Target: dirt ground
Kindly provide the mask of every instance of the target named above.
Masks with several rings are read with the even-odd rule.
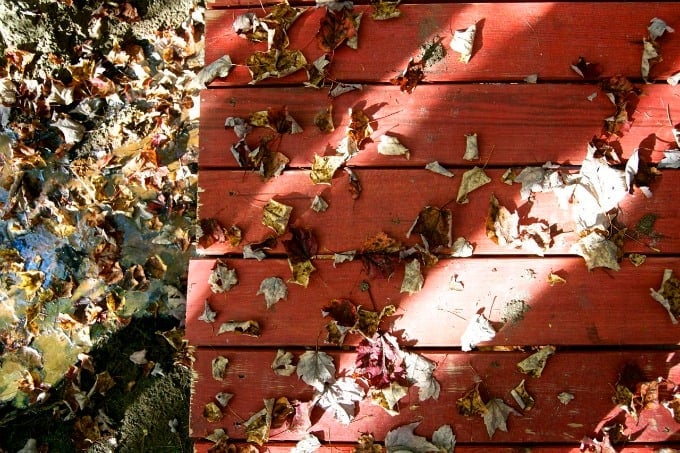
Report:
[[[203,5],[201,0],[143,0],[124,2],[72,0],[18,0],[0,3],[0,452],[145,451],[192,451],[188,432],[191,350],[182,340],[188,259],[193,256],[197,166],[198,90],[191,80],[203,65]]]

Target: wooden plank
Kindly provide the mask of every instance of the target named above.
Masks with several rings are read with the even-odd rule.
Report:
[[[615,108],[598,87],[593,85],[524,84],[520,85],[494,84],[464,85],[419,86],[412,95],[401,93],[397,87],[369,86],[332,100],[326,96],[326,92],[301,88],[264,88],[205,90],[201,93],[200,168],[239,166],[229,150],[238,140],[232,130],[225,130],[224,124],[227,117],[247,118],[254,112],[285,107],[304,129],[303,133],[283,136],[274,146],[291,160],[290,167],[309,167],[316,154],[324,156],[329,148],[335,148],[344,136],[349,120],[348,108],[362,108],[374,119],[372,139],[351,163],[358,166],[422,166],[435,160],[445,165],[471,165],[463,159],[466,139],[464,134],[477,133],[480,152],[480,162],[492,165],[520,165],[551,162],[579,164],[584,156],[587,143],[603,131],[604,119],[614,114]],[[668,85],[643,86],[644,94],[640,98],[630,131],[619,140],[623,156],[627,158],[645,139],[650,162],[660,162],[673,139],[672,130],[668,122],[668,112],[680,112],[680,91]],[[410,151],[410,158],[378,155],[376,146],[383,134],[395,135]],[[315,115],[332,104],[336,130],[330,134],[322,133],[313,123]],[[254,150],[262,136],[273,134],[270,129],[258,128],[246,141]],[[599,93],[592,102],[587,99],[592,93]]]
[[[583,449],[573,446],[579,442],[572,442],[569,444],[564,444],[560,446],[535,446],[532,444],[525,444],[522,446],[494,446],[490,445],[478,446],[455,444],[455,453],[570,453],[582,453]],[[643,446],[625,446],[625,453],[650,453],[655,452],[659,453],[661,447],[668,448],[678,448],[679,444],[665,443],[661,444],[651,444]],[[357,444],[347,443],[331,443],[333,444],[323,445],[316,451],[319,453],[354,453]],[[269,443],[266,447],[267,451],[273,453],[289,453],[296,444],[292,442],[281,442],[277,443]],[[195,453],[208,453],[210,448],[213,444],[207,441],[199,441],[194,444],[194,449]],[[673,450],[666,450],[661,453],[673,453]]]
[[[548,362],[540,379],[528,378],[516,369],[516,363],[527,357],[529,353],[498,353],[424,352],[425,356],[439,364],[433,375],[442,384],[439,400],[418,401],[417,389],[412,386],[400,404],[401,413],[393,417],[375,405],[363,400],[353,422],[347,427],[332,419],[332,415],[317,409],[311,414],[315,423],[311,430],[327,442],[354,442],[361,432],[372,432],[380,441],[393,427],[423,419],[416,433],[430,433],[443,424],[450,424],[460,443],[480,442],[498,444],[513,442],[531,443],[578,442],[586,435],[596,435],[604,425],[622,422],[633,436],[633,442],[679,441],[680,425],[673,420],[669,411],[662,407],[642,411],[637,424],[612,402],[613,390],[626,363],[638,366],[643,372],[645,381],[662,377],[677,382],[680,378],[677,353],[668,351],[643,351],[583,353],[558,351]],[[198,349],[194,369],[199,375],[195,386],[202,390],[192,395],[191,424],[194,436],[200,437],[222,426],[232,439],[244,439],[244,432],[241,422],[263,407],[262,399],[282,396],[306,402],[312,398],[313,390],[294,375],[287,377],[276,376],[269,367],[277,350]],[[458,415],[455,402],[478,381],[485,400],[496,397],[514,405],[508,392],[525,378],[527,390],[536,401],[534,408],[521,415],[509,415],[507,434],[498,430],[490,440],[481,417],[468,418]],[[220,391],[234,394],[221,422],[209,423],[202,415],[203,408]],[[217,381],[211,375],[211,360],[219,355],[229,358],[229,363],[224,381]],[[354,368],[355,354],[331,352],[337,369],[347,372]],[[281,429],[272,433],[272,441],[298,440],[300,435]],[[568,405],[560,404],[556,397],[563,391],[576,396]]]
[[[533,204],[520,199],[519,185],[510,186],[499,181],[504,170],[486,170],[492,182],[471,193],[469,204],[459,205],[455,202],[463,170],[454,170],[456,176],[452,179],[424,170],[383,170],[355,169],[363,190],[357,201],[350,197],[348,178],[344,171],[338,171],[330,186],[311,184],[308,171],[286,171],[280,177],[264,182],[254,173],[239,171],[199,171],[200,203],[199,218],[215,218],[224,226],[236,225],[243,231],[243,242],[235,248],[226,243],[215,244],[203,252],[207,254],[241,253],[244,244],[258,242],[274,233],[261,223],[263,207],[272,199],[293,207],[289,225],[310,228],[318,240],[320,254],[334,253],[361,248],[367,238],[381,231],[406,244],[412,245],[421,241],[413,235],[405,237],[418,214],[426,206],[446,206],[452,210],[453,238],[464,237],[475,245],[475,254],[514,255],[526,253],[521,250],[499,246],[486,237],[485,223],[491,194],[495,194],[500,203],[512,211],[518,209],[521,223],[531,223],[526,219],[544,219],[564,233],[556,235],[548,254],[566,254],[578,239],[570,206],[565,211],[559,208],[554,193],[537,193]],[[639,192],[625,197],[620,204],[622,214],[618,219],[633,228],[643,215],[653,213],[659,216],[653,228],[663,237],[655,245],[666,254],[680,251],[680,237],[676,234],[677,210],[673,202],[680,179],[680,172],[665,171],[659,180],[651,186],[655,196],[647,198]],[[326,212],[318,213],[309,208],[315,195],[320,195],[331,205]],[[627,241],[624,249],[629,252],[652,252],[643,241]],[[283,253],[280,241],[271,252]]]
[[[315,261],[316,271],[308,288],[288,283],[288,297],[267,310],[263,295],[257,295],[262,279],[275,276],[287,280],[291,273],[285,260],[225,260],[228,266],[238,271],[239,283],[227,293],[213,294],[207,282],[216,260],[195,260],[190,263],[186,338],[196,346],[312,346],[325,343],[328,318],[322,317],[322,310],[334,299],[347,299],[369,310],[380,310],[389,303],[397,307],[396,315],[382,322],[381,328],[400,333],[406,341],[414,342],[421,347],[460,347],[462,335],[475,313],[482,311],[494,324],[498,332],[494,340],[481,344],[498,346],[555,344],[560,345],[672,345],[677,343],[678,333],[662,306],[651,298],[648,289],[660,287],[664,268],[679,270],[680,258],[650,258],[638,269],[625,260],[620,272],[588,272],[581,258],[511,259],[473,259],[441,260],[435,267],[425,270],[425,282],[422,290],[412,295],[400,293],[403,271],[402,265],[391,280],[368,280],[359,262],[346,263],[334,268],[329,261]],[[216,334],[218,327],[227,320],[256,320],[263,329],[260,338],[239,335]],[[218,314],[214,325],[199,321],[206,300]],[[567,279],[567,284],[550,286],[546,278],[551,271]],[[464,291],[451,290],[449,284],[455,274],[464,284]],[[348,335],[345,344],[355,346],[362,338],[357,335]],[[371,293],[361,292],[360,283],[369,281]]]
[[[359,6],[354,10],[365,12],[359,32],[359,49],[355,50],[342,46],[335,51],[330,71],[331,80],[363,82],[387,82],[402,71],[411,57],[417,57],[422,44],[440,35],[448,49],[453,30],[465,28],[474,23],[480,22],[475,54],[468,64],[459,63],[457,53],[449,52],[444,60],[427,71],[426,81],[520,81],[530,74],[539,74],[539,80],[550,81],[580,80],[570,67],[580,56],[601,65],[603,75],[621,75],[639,79],[643,37],[647,35],[647,26],[652,17],[660,17],[672,26],[680,25],[680,3],[626,3],[591,3],[447,3],[401,6],[402,15],[399,19],[377,23],[371,19],[369,7]],[[254,44],[237,36],[232,27],[234,19],[249,10],[228,9],[206,11],[206,62],[211,62],[225,54],[230,55],[234,64],[243,65],[247,57],[257,50],[266,50],[266,43]],[[310,63],[322,54],[315,39],[325,8],[309,8],[289,30],[290,48],[300,49]],[[652,68],[651,77],[662,81],[679,68],[680,46],[671,44],[673,38],[663,37],[658,41],[662,44],[663,61]],[[246,66],[238,66],[227,79],[214,81],[213,85],[243,85],[252,80]],[[307,78],[302,71],[283,79],[266,81],[267,83],[298,84]],[[264,13],[259,6],[252,10],[261,17]]]

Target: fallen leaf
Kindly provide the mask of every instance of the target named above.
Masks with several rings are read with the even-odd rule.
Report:
[[[381,389],[369,389],[369,395],[373,403],[383,408],[390,415],[395,416],[399,414],[398,401],[408,394],[408,388],[403,386],[396,382],[392,382],[388,386]]]
[[[335,374],[336,370],[332,357],[322,351],[306,351],[300,356],[297,367],[297,374],[299,378],[319,392],[323,392],[326,383],[331,383],[335,381]]]
[[[295,411],[294,407],[290,404],[289,400],[285,397],[280,397],[276,399],[273,407],[272,412],[271,428],[279,428],[286,424],[290,418],[294,415]]]
[[[560,276],[552,272],[550,272],[547,277],[547,281],[550,286],[553,286],[557,284],[565,284],[566,280]]]
[[[487,411],[483,415],[484,422],[490,439],[498,428],[503,432],[507,432],[507,419],[510,414],[520,415],[516,410],[504,403],[502,399],[498,398],[494,398],[486,404]]]
[[[477,137],[477,133],[465,134],[466,140],[466,149],[463,158],[465,160],[471,161],[472,160],[479,160],[479,154]]]
[[[398,382],[404,377],[403,358],[402,352],[395,337],[387,333],[377,334],[372,338],[365,338],[356,346],[355,374],[365,379],[372,388],[383,388],[394,382]]]
[[[217,260],[213,268],[209,277],[208,282],[213,293],[220,294],[228,291],[238,283],[238,277],[235,269],[229,268],[227,264],[219,260]]]
[[[307,82],[303,82],[304,86],[312,88],[320,88],[324,85],[327,76],[326,69],[330,64],[330,60],[328,54],[323,54],[310,65],[309,64],[306,68],[308,78]],[[328,132],[332,131],[332,120],[329,116],[324,122],[324,128],[317,123],[318,114],[313,123],[323,132]],[[327,130],[328,126],[328,121],[330,121],[330,131]]]
[[[317,42],[320,49],[327,53],[331,53],[346,41],[355,37],[358,32],[358,27],[357,23],[361,16],[361,13],[355,15],[350,7],[336,11],[329,9],[321,20],[320,27],[316,35]]]
[[[273,48],[265,52],[257,51],[246,59],[246,64],[251,74],[252,79],[250,83],[251,85],[271,77],[280,78],[287,76],[297,71],[306,67],[307,62],[301,51],[297,50],[279,49]]]
[[[335,129],[332,116],[332,104],[326,108],[318,112],[315,116],[313,120],[314,125],[323,133],[332,133]]]
[[[288,281],[307,287],[311,273],[315,272],[315,268],[310,260],[316,255],[318,248],[316,240],[311,230],[303,228],[294,227],[290,229],[292,235],[291,239],[282,241],[288,255],[288,260],[292,273],[292,278]]]
[[[208,402],[204,407],[203,413],[203,417],[209,422],[214,423],[219,422],[223,418],[223,414],[221,410],[217,404],[213,402]]]
[[[349,262],[353,261],[356,256],[356,250],[351,250],[351,251],[335,253],[333,256],[333,264],[335,268],[337,264],[345,263],[343,262]]]
[[[293,374],[296,370],[296,366],[292,364],[293,354],[282,349],[278,349],[275,359],[272,363],[271,367],[276,374],[280,376],[289,376]]]
[[[213,379],[220,381],[224,380],[224,379],[229,361],[226,357],[222,356],[216,356],[211,362],[211,371]]]
[[[490,322],[481,314],[475,314],[467,326],[461,337],[461,347],[462,351],[467,352],[472,350],[479,343],[492,340],[495,336],[496,332]]]
[[[482,168],[478,167],[474,167],[473,169],[467,171],[463,174],[457,197],[456,198],[457,203],[464,204],[469,202],[468,194],[482,186],[491,182],[491,178],[487,176]]]
[[[68,144],[74,144],[79,142],[83,139],[86,129],[82,124],[68,117],[63,117],[51,124],[60,130],[64,137],[64,141]]]
[[[280,134],[295,134],[302,133],[303,130],[297,121],[289,114],[289,113],[286,107],[279,109],[268,108],[268,110],[255,112],[250,115],[249,121],[251,125],[259,127],[267,127]]]
[[[295,262],[288,260],[289,266],[291,270],[292,275],[288,282],[292,283],[297,284],[306,288],[308,286],[311,275],[316,269],[310,260]]]
[[[355,446],[353,453],[383,453],[383,447],[380,445],[375,443],[375,439],[372,433],[362,433],[359,437],[357,441],[357,446]]]
[[[230,73],[234,66],[229,55],[224,55],[211,63],[205,66],[199,71],[191,82],[191,86],[197,89],[205,89],[208,84],[218,77],[223,78],[227,77]]]
[[[350,83],[346,83],[336,82],[329,91],[329,96],[333,98],[337,97],[348,92],[358,90],[363,90],[363,84]]]
[[[412,383],[418,387],[419,400],[424,401],[431,398],[435,400],[439,399],[440,389],[440,385],[433,375],[434,371],[437,367],[436,363],[419,354],[411,352],[404,352],[404,366],[406,373],[406,378]]]
[[[486,235],[495,243],[502,246],[518,248],[521,244],[519,233],[519,217],[517,212],[512,213],[506,208],[500,204],[494,194],[491,195],[489,208],[486,220]]]
[[[436,161],[434,161],[427,164],[426,163],[425,169],[426,169],[433,172],[450,178],[454,177],[454,174],[448,170]]]
[[[472,256],[474,250],[474,246],[468,241],[463,237],[458,237],[454,242],[452,247],[451,256],[454,257],[468,257]]]
[[[405,156],[408,160],[410,157],[409,149],[402,145],[396,137],[390,136],[385,134],[381,136],[381,140],[377,147],[379,154],[391,156]]]
[[[424,282],[423,276],[420,270],[420,263],[417,258],[406,263],[404,277],[401,286],[400,292],[403,293],[407,292],[410,295],[417,293],[421,290]]]
[[[266,226],[274,230],[279,236],[285,233],[293,207],[280,203],[273,199],[271,199],[263,208],[263,212],[262,223]]]
[[[281,278],[275,277],[267,277],[261,283],[257,295],[264,294],[267,308],[269,309],[281,299],[285,300],[287,298],[288,290],[286,284]]]
[[[246,440],[260,445],[265,444],[269,439],[270,430],[272,418],[272,413],[275,400],[272,398],[264,400],[265,407],[261,410],[253,415],[246,421],[244,423],[246,434]]]
[[[364,266],[364,270],[370,279],[379,276],[383,278],[388,278],[393,274],[400,259],[399,254],[402,248],[400,243],[383,232],[381,232],[366,240],[360,253]]]
[[[149,362],[147,358],[146,357],[147,350],[145,349],[141,349],[143,350],[136,351],[131,354],[130,353],[129,360],[137,365],[144,365],[148,363]]]
[[[535,402],[533,397],[528,393],[525,387],[525,380],[523,379],[517,386],[510,391],[511,395],[521,410],[530,411],[533,407]]]
[[[483,401],[479,392],[479,383],[476,383],[471,389],[466,392],[464,396],[458,399],[456,403],[457,409],[459,414],[467,417],[472,416],[477,416],[482,415],[487,412],[487,408]]]
[[[288,431],[295,433],[304,433],[309,431],[312,425],[310,418],[310,415],[313,408],[312,402],[308,401],[303,402],[299,401],[292,401],[292,405],[294,409],[294,413],[288,425]]]
[[[636,253],[632,253],[628,255],[629,261],[636,267],[638,267],[642,265],[646,260],[646,255]]]
[[[343,168],[348,176],[348,185],[349,191],[353,200],[357,200],[362,192],[362,187],[358,177],[354,171],[347,167]]]
[[[588,80],[597,79],[600,75],[602,71],[600,65],[596,63],[589,62],[583,57],[579,55],[577,62],[571,65],[571,69],[584,79]]]
[[[330,185],[333,177],[337,169],[341,167],[346,160],[345,156],[340,155],[330,156],[319,156],[315,154],[310,174],[310,178],[314,184],[326,184]]]
[[[364,399],[365,393],[363,389],[358,385],[354,379],[347,377],[343,377],[329,385],[326,385],[324,389],[316,394],[313,403],[323,408],[331,410],[335,419],[347,426],[354,418],[356,411],[356,404]]]
[[[535,378],[540,377],[549,357],[554,354],[556,350],[554,346],[549,345],[544,347],[543,347],[537,352],[518,363],[517,366],[520,372],[527,374]]]
[[[385,447],[388,453],[395,453],[407,451],[414,453],[438,452],[439,448],[435,445],[431,443],[424,437],[415,434],[414,432],[421,422],[416,422],[401,426],[392,430],[388,431],[385,437]]]
[[[291,453],[312,453],[316,451],[321,448],[321,444],[318,438],[311,433],[307,433],[305,437],[298,441],[295,446],[291,449]]]
[[[680,315],[680,280],[673,276],[673,270],[665,268],[660,289],[657,291],[650,287],[650,295],[665,308],[668,312],[673,324],[679,323],[677,319]]]
[[[325,200],[325,199],[318,195],[316,195],[312,202],[311,207],[311,209],[315,211],[316,212],[324,212],[329,208],[329,204]]]
[[[258,322],[253,320],[246,321],[229,321],[221,324],[216,335],[220,335],[224,333],[232,333],[245,335],[250,336],[259,337],[261,333],[261,330]]]
[[[452,215],[449,209],[427,206],[422,209],[406,235],[407,238],[413,233],[420,234],[426,249],[431,250],[435,252],[442,248],[450,248],[452,244],[451,230],[452,228]]]
[[[655,40],[663,35],[665,32],[672,33],[675,31],[672,27],[668,26],[666,22],[661,19],[655,17],[651,19],[649,24],[647,28],[648,30],[649,37],[651,40]]]
[[[415,61],[412,57],[407,64],[407,66],[400,75],[390,79],[390,83],[394,85],[398,85],[403,92],[412,93],[418,83],[424,79],[423,62],[421,61]]]
[[[578,255],[584,258],[588,270],[598,267],[604,267],[618,271],[620,268],[617,258],[618,254],[618,248],[615,243],[607,239],[601,234],[596,231],[593,231],[583,237],[576,243],[572,245],[570,252]]]
[[[398,9],[398,5],[400,0],[394,1],[377,0],[376,2],[373,2],[374,11],[371,16],[374,20],[381,21],[400,17],[402,12]]]
[[[215,322],[215,317],[216,319],[217,312],[213,311],[207,299],[204,302],[204,310],[202,314],[198,318],[198,320],[203,321],[207,323],[211,323]]]
[[[460,53],[459,61],[466,64],[471,60],[476,32],[476,23],[463,30],[455,30],[450,46],[453,51]]]
[[[420,46],[420,59],[426,69],[433,66],[444,59],[446,55],[446,50],[442,43],[443,38],[438,35],[431,40]]]

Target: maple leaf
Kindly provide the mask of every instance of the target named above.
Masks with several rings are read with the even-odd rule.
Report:
[[[419,400],[424,401],[431,398],[436,400],[439,398],[440,388],[439,382],[433,377],[433,373],[437,366],[434,362],[419,354],[411,352],[404,352],[404,358],[405,376],[411,382],[418,387]]]
[[[496,332],[490,322],[481,314],[475,314],[464,331],[461,337],[461,349],[465,352],[470,351],[479,343],[492,340],[495,336]]]
[[[405,273],[400,290],[401,294],[407,292],[411,295],[420,291],[422,288],[424,281],[423,275],[420,270],[420,263],[417,259],[413,259],[406,264],[405,269]]]
[[[450,46],[453,51],[460,53],[459,61],[466,64],[469,62],[472,56],[475,38],[477,29],[475,23],[463,30],[456,30],[450,43]]]
[[[282,241],[285,249],[291,262],[296,263],[307,261],[314,257],[318,250],[318,245],[315,237],[311,229],[295,227],[291,227],[290,230],[293,238]]]
[[[487,411],[487,408],[483,401],[479,391],[479,383],[476,383],[471,389],[466,392],[464,396],[458,399],[456,403],[457,409],[459,414],[468,417],[482,415]]]
[[[484,412],[483,417],[489,438],[491,439],[496,430],[499,429],[504,432],[507,432],[507,419],[510,414],[520,415],[516,410],[504,403],[502,399],[498,398],[494,398],[485,405],[487,410]]]
[[[339,325],[345,327],[354,327],[358,320],[358,314],[356,306],[348,299],[332,299],[329,305],[322,308],[322,313],[324,317],[329,316]]]
[[[220,335],[224,333],[232,333],[245,335],[250,336],[259,337],[261,333],[260,327],[257,321],[251,320],[246,321],[229,321],[221,324],[218,330],[217,334]]]
[[[404,370],[402,366],[403,356],[396,339],[388,333],[380,335],[376,334],[372,339],[365,338],[356,346],[356,365],[355,374],[367,380],[370,387],[380,389],[389,386],[390,383],[399,381],[404,378]]]
[[[255,112],[250,115],[249,121],[252,126],[267,127],[280,134],[295,134],[302,133],[303,130],[298,123],[289,113],[287,108],[284,107],[280,109],[276,109],[269,108],[268,110]]]
[[[427,206],[422,209],[406,235],[408,237],[413,233],[419,233],[427,250],[431,249],[436,252],[443,247],[451,248],[452,242],[451,232],[452,226],[452,215],[449,209]]]
[[[331,384],[324,386],[323,391],[316,393],[313,401],[314,405],[318,405],[323,408],[331,410],[336,420],[347,426],[354,418],[356,410],[356,403],[360,402],[364,398],[365,394],[364,390],[358,385],[354,379],[347,377],[342,377]]]
[[[234,286],[238,283],[238,277],[235,269],[229,268],[227,264],[219,260],[217,260],[208,278],[208,282],[212,291],[217,294],[229,291]]]
[[[423,70],[424,66],[422,61],[415,62],[413,58],[410,58],[406,68],[400,75],[389,80],[391,84],[399,86],[401,91],[404,91],[410,94],[416,88],[417,84],[423,80],[425,76]]]
[[[439,447],[429,442],[425,437],[416,435],[414,432],[421,422],[419,421],[404,425],[387,432],[385,439],[385,447],[388,453],[394,453],[406,451],[416,453],[439,452]]]
[[[468,194],[482,186],[491,182],[491,179],[487,176],[482,168],[478,167],[474,167],[473,169],[467,171],[463,174],[461,184],[455,201],[460,204],[469,203]]]
[[[286,284],[281,278],[275,277],[267,277],[261,283],[257,295],[264,294],[266,303],[268,309],[270,308],[280,300],[287,298],[288,290]]]
[[[297,375],[307,384],[311,386],[321,393],[324,390],[325,384],[334,382],[336,369],[332,357],[322,351],[307,351],[300,356],[297,367]]]
[[[282,349],[278,349],[276,356],[274,360],[271,365],[271,367],[276,374],[282,376],[291,376],[296,369],[296,366],[292,364],[293,354]]]
[[[408,394],[408,388],[403,386],[396,382],[392,382],[387,387],[380,389],[370,389],[369,395],[373,403],[380,406],[390,415],[394,416],[399,414],[398,401]]]
[[[544,347],[543,347],[537,352],[518,363],[517,366],[520,372],[524,373],[536,378],[540,377],[549,357],[555,353],[556,349],[554,346],[549,345]]]
[[[327,9],[326,13],[321,20],[319,29],[316,35],[317,42],[320,49],[327,53],[331,53],[345,42],[357,36],[358,32],[358,21],[360,21],[361,13],[355,15],[352,10],[344,8],[338,11]]]
[[[366,240],[360,253],[364,266],[364,271],[368,274],[369,278],[374,278],[380,276],[384,278],[388,278],[394,273],[396,266],[399,261],[399,253],[402,247],[400,243],[383,232],[380,232]]]

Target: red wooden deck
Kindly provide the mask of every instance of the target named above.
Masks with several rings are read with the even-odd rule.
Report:
[[[408,388],[394,416],[365,398],[355,406],[355,417],[345,425],[317,403],[307,430],[292,430],[289,423],[272,428],[263,449],[288,450],[308,433],[315,434],[325,449],[353,450],[361,433],[371,433],[382,446],[389,431],[420,420],[415,434],[429,438],[440,425],[451,425],[459,452],[578,451],[586,436],[604,443],[604,433],[621,424],[616,451],[652,451],[680,446],[680,426],[669,409],[680,382],[680,328],[649,292],[660,288],[665,268],[680,274],[680,222],[676,200],[680,171],[663,168],[650,184],[651,198],[637,186],[618,202],[619,212],[610,239],[625,225],[628,229],[619,254],[619,271],[598,266],[590,271],[572,247],[585,234],[574,219],[586,208],[573,202],[561,207],[553,191],[522,198],[520,185],[501,181],[509,167],[517,174],[527,166],[559,165],[563,176],[578,174],[592,138],[601,137],[620,150],[621,170],[636,148],[647,167],[656,167],[668,151],[678,147],[673,129],[680,130],[680,90],[665,81],[680,70],[680,34],[667,32],[656,40],[662,60],[651,67],[647,84],[639,75],[643,45],[651,18],[661,18],[671,27],[680,27],[680,3],[618,2],[594,3],[456,3],[421,1],[398,5],[402,16],[384,22],[372,19],[373,6],[355,1],[354,13],[363,12],[356,51],[342,44],[332,53],[325,88],[308,88],[306,70],[253,84],[245,62],[254,52],[267,50],[267,43],[253,43],[235,34],[233,22],[248,11],[261,18],[278,2],[251,0],[214,0],[206,14],[206,63],[228,54],[236,65],[228,77],[215,79],[201,95],[200,220],[241,229],[241,238],[233,241],[217,233],[190,267],[186,337],[197,348],[190,423],[197,451],[221,451],[205,438],[221,427],[237,447],[246,445],[246,422],[272,398],[311,402],[316,391],[296,375],[278,376],[270,366],[280,348],[293,354],[295,365],[304,351],[323,351],[335,360],[336,378],[346,376],[365,390],[380,386],[359,375],[357,353],[367,345],[360,334],[349,333],[341,347],[327,342],[328,307],[333,299],[346,299],[366,310],[378,312],[392,304],[396,312],[380,321],[378,332],[395,336],[401,350],[421,355],[437,365],[433,375],[441,387],[438,398],[420,401],[417,387],[400,376],[394,379]],[[437,264],[420,263],[425,282],[419,292],[401,292],[407,259],[389,258],[396,268],[390,278],[376,277],[361,258],[368,239],[383,231],[405,249],[423,243],[417,234],[406,235],[425,206],[444,207],[452,212],[451,238],[463,237],[475,246],[471,257],[453,257],[447,245],[437,251]],[[238,165],[230,149],[239,140],[225,118],[249,118],[254,112],[285,109],[304,130],[297,134],[278,134],[268,146],[290,160],[281,175],[267,179]],[[486,226],[491,195],[512,212],[518,211],[520,226],[542,220],[551,226],[552,241],[542,257],[524,248],[502,246],[489,239]],[[361,194],[353,193],[347,172],[338,168],[330,184],[313,184],[310,177],[315,156],[330,156],[347,133],[349,110],[366,112],[373,130],[357,154],[344,164],[360,179]],[[307,9],[288,30],[289,49],[300,49],[310,64],[324,54],[315,37],[327,9],[306,1],[291,4]],[[482,415],[464,416],[458,409],[459,401],[476,385],[485,403],[497,397],[516,411],[507,417],[507,430],[488,434]],[[617,112],[601,82],[620,75],[633,82],[638,93],[628,105],[630,123],[620,135],[603,133],[604,120]],[[391,83],[421,51],[422,45],[438,38],[447,51],[443,60],[424,69],[424,78],[410,95]],[[243,259],[244,248],[277,234],[262,223],[263,210],[272,199],[293,208],[286,232],[265,250],[264,260]],[[463,332],[480,312],[495,326],[496,336],[465,352]],[[455,203],[464,172],[482,166],[492,181],[469,194],[469,204]],[[478,26],[472,57],[466,65],[449,46],[453,31]],[[539,378],[521,373],[516,364],[548,344],[556,348]],[[228,292],[214,293],[207,281],[218,262],[235,270],[239,281]],[[306,287],[292,282],[288,258],[309,253],[314,270]],[[269,276],[287,281],[287,297],[268,309],[259,286]],[[292,237],[291,229],[310,229],[319,246],[292,256],[284,243]],[[396,136],[410,151],[410,157],[379,155],[377,146],[384,135]],[[257,321],[261,332],[258,337],[217,330],[227,321]],[[523,380],[535,403],[523,411],[509,392]],[[314,125],[314,116],[331,105],[335,130],[326,134]],[[581,78],[571,67],[581,57],[600,66],[597,76]],[[478,135],[479,159],[465,161],[466,133]],[[361,84],[363,89],[330,98],[329,87],[340,82]],[[626,387],[638,417],[625,412],[614,393]],[[257,126],[245,139],[251,150],[273,130]],[[212,362],[219,356],[229,359],[222,379],[213,378]],[[424,169],[435,160],[455,174],[451,179]],[[358,251],[355,261],[333,264],[334,253]],[[324,213],[310,209],[317,194],[330,205]],[[208,421],[205,406],[219,408],[219,420]],[[218,405],[219,393],[234,394],[225,407]],[[205,322],[205,303],[216,313],[213,322]],[[639,268],[629,260],[637,254],[647,255]],[[655,216],[651,232],[638,223]],[[659,398],[645,390],[659,381]],[[560,275],[566,282],[549,284],[549,275]],[[574,396],[565,404],[558,399],[560,393]],[[524,81],[536,73],[538,84]]]

